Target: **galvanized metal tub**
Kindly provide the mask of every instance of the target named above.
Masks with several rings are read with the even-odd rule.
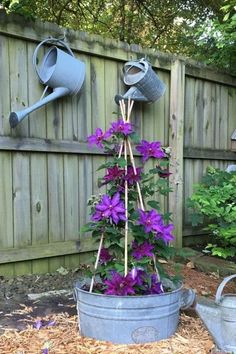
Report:
[[[116,296],[92,293],[80,289],[77,284],[75,288],[75,297],[77,302],[77,306],[79,326],[81,335],[101,340],[110,341],[114,343],[130,344],[133,343],[143,343],[157,341],[168,338],[175,333],[179,320],[179,312],[181,304],[182,285],[180,283],[178,288],[174,291],[158,295],[132,296]]]

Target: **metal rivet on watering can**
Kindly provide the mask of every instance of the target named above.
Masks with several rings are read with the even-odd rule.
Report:
[[[24,110],[10,113],[10,126],[14,128],[30,113],[52,101],[60,97],[67,95],[74,95],[78,93],[83,84],[85,76],[85,64],[81,61],[75,58],[73,53],[66,43],[61,40],[53,38],[48,38],[41,42],[36,48],[33,55],[33,64],[41,83],[53,89],[52,93],[37,102],[32,106],[27,108]],[[53,45],[44,56],[39,69],[37,63],[37,56],[40,48],[45,42],[57,43],[65,47],[68,53],[60,49]]]
[[[230,276],[225,278],[219,286],[216,293],[215,302],[207,299],[197,299],[196,310],[202,320],[213,337],[216,344],[219,349],[227,352],[231,352],[236,353],[236,294],[226,294],[222,296],[223,290],[228,281],[233,280],[231,279],[236,278],[236,274]]]
[[[150,64],[145,58],[135,61],[130,61],[124,64],[124,83],[128,86],[130,86],[129,90],[123,95],[116,95],[115,98],[116,103],[119,104],[119,101],[122,99],[128,100],[129,98],[135,101],[144,102],[154,102],[163,96],[165,92],[166,87],[164,83],[160,79],[156,73],[155,73]]]

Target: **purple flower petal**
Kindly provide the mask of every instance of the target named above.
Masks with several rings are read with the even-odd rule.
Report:
[[[160,214],[159,214],[153,209],[149,211],[144,211],[140,209],[139,210],[139,217],[138,222],[139,224],[144,226],[144,229],[146,233],[148,233],[152,231],[156,231],[156,229],[160,226],[158,225],[162,225],[162,218]]]
[[[113,258],[111,254],[109,253],[108,249],[104,248],[102,248],[100,253],[100,257],[99,260],[100,264],[107,264],[107,262],[109,262]]]
[[[140,153],[143,157],[143,161],[145,161],[152,157],[160,159],[166,156],[165,155],[165,154],[161,148],[161,146],[160,142],[153,142],[149,143],[148,141],[144,140],[142,140],[140,144],[136,146],[136,150],[140,152]]]
[[[43,324],[41,320],[37,320],[33,326],[35,328],[38,330],[43,327]]]
[[[101,128],[97,128],[95,131],[95,134],[88,136],[87,140],[90,146],[94,144],[98,147],[101,148],[103,148],[103,141],[108,138],[111,134],[108,132],[103,133],[102,129]]]
[[[120,119],[116,122],[111,123],[111,126],[110,133],[114,134],[119,133],[124,134],[122,135],[126,136],[133,133],[132,125],[131,123],[127,123],[122,120],[124,119]]]
[[[120,194],[117,192],[112,198],[112,203],[114,206],[118,204],[120,200]]]
[[[136,282],[135,281],[129,273],[127,276],[123,276],[118,273],[114,271],[112,274],[111,279],[107,280],[104,281],[107,287],[105,294],[110,295],[117,295],[122,296],[131,295],[135,294],[135,291],[133,287],[134,286]]]
[[[132,243],[132,250],[133,248],[132,255],[133,257],[138,260],[142,259],[144,257],[151,257],[153,256],[153,252],[152,251],[154,248],[154,246],[150,244],[146,241],[145,242],[139,245],[135,242]]]
[[[108,195],[104,195],[99,203],[95,206],[96,211],[92,216],[92,220],[97,221],[98,221],[111,217],[111,219],[116,225],[121,220],[125,220],[125,211],[124,202],[120,200],[120,194],[117,192],[112,198]]]

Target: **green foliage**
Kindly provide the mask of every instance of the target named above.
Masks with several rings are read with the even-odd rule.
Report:
[[[232,73],[236,74],[236,28],[236,24],[235,1],[227,0],[221,8],[221,15],[212,19],[208,19],[205,23],[200,24],[197,28],[194,28],[194,32],[188,34],[189,39],[195,42],[195,54],[193,54],[196,58],[204,61],[208,64],[210,64],[220,68],[227,69]]]
[[[190,0],[144,0],[115,0],[111,1],[101,0],[58,0],[57,2],[49,0],[0,0],[0,6],[6,9],[8,13],[13,12],[23,15],[28,18],[39,19],[56,23],[61,26],[98,34],[131,43],[136,43],[142,46],[166,52],[184,55],[231,71],[235,70],[235,0]]]
[[[232,172],[230,173],[209,167],[206,174],[203,178],[201,183],[195,186],[195,192],[188,201],[188,207],[192,209],[192,225],[207,223],[209,225],[204,229],[209,230],[214,240],[214,244],[208,244],[207,249],[210,249],[212,255],[216,255],[224,258],[236,256],[236,172]]]

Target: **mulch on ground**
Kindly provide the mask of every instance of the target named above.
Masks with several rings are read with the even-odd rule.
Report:
[[[108,342],[97,341],[90,338],[81,337],[78,331],[77,316],[69,317],[67,314],[63,313],[43,320],[48,321],[55,321],[55,325],[43,328],[37,329],[30,324],[26,330],[19,332],[15,330],[7,330],[0,338],[0,354],[36,354],[40,353],[61,354],[129,354],[135,354],[139,353],[146,354],[187,354],[202,354],[209,353],[214,346],[212,340],[198,318],[193,318],[184,314],[181,314],[180,324],[177,332],[174,336],[167,340],[145,344],[125,345],[115,345]]]

